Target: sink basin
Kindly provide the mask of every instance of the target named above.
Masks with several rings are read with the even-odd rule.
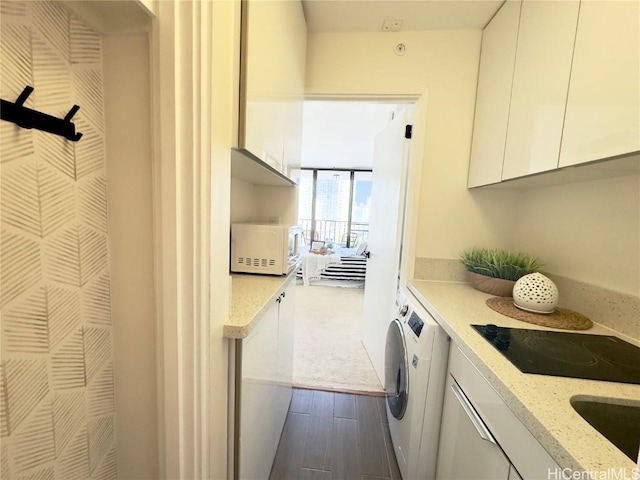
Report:
[[[573,397],[570,401],[573,408],[594,428],[611,442],[635,463],[637,459],[640,442],[640,403],[628,404],[619,404],[582,397]]]

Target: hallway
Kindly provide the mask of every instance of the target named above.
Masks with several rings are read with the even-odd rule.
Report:
[[[293,396],[269,480],[329,480],[334,479],[357,480],[401,480],[393,450],[387,421],[384,397],[378,397],[298,389],[294,389]]]

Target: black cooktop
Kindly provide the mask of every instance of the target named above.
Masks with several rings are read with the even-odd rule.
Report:
[[[518,368],[520,372],[547,375],[636,384],[640,384],[640,348],[613,336],[500,327],[490,325],[470,325]]]

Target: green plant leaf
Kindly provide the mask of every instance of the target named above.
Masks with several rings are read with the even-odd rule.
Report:
[[[543,264],[536,258],[524,253],[513,253],[505,250],[474,247],[463,253],[460,257],[460,261],[469,271],[490,277],[516,281],[523,276],[532,273],[537,272]]]

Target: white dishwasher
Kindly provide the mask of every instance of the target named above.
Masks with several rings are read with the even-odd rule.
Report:
[[[490,480],[507,479],[511,480],[520,478],[506,456],[453,377],[448,375],[446,386],[439,454],[437,465],[437,479],[458,480]]]
[[[460,349],[452,344],[450,349],[449,370],[446,386],[436,474],[436,479],[447,480],[510,480],[547,478],[550,471],[561,471],[559,466],[513,413],[489,383]]]

